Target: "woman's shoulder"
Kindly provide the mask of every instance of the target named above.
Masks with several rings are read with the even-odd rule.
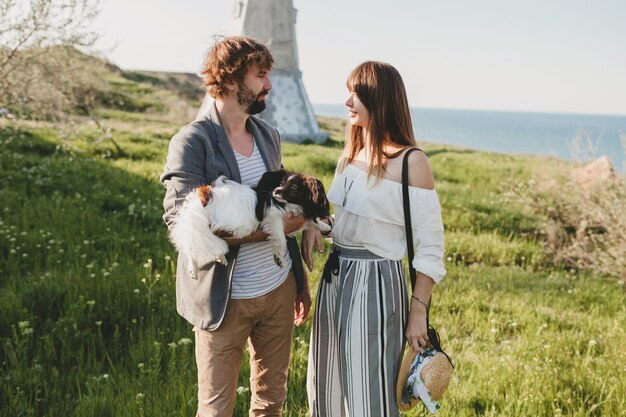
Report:
[[[408,151],[409,153],[408,160],[408,165],[409,185],[413,187],[428,190],[433,190],[435,186],[432,171],[427,156],[421,149],[415,148],[407,148],[397,153],[394,158],[388,160],[386,172],[388,178],[399,183],[402,181],[402,163]]]
[[[432,170],[429,163],[428,158],[424,152],[420,150],[411,152],[408,158],[409,176],[409,185],[414,187],[431,190],[435,188],[435,184]]]

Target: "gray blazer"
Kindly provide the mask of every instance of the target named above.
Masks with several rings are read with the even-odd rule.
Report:
[[[187,194],[198,186],[210,183],[220,175],[224,175],[233,181],[242,182],[234,152],[219,119],[215,105],[212,105],[208,115],[197,120],[180,130],[170,141],[166,164],[160,179],[167,191],[163,202],[165,213],[163,218],[169,229]],[[233,246],[227,255],[228,267],[218,263],[211,263],[200,267],[194,279],[188,273],[186,257],[180,255],[177,262],[176,287],[177,310],[179,314],[195,326],[204,330],[216,330],[222,322],[231,292],[232,274],[238,252],[240,246]],[[281,169],[281,153],[280,138],[277,130],[256,116],[249,116],[246,126],[254,137],[256,144],[268,170]],[[287,242],[298,293],[303,289],[303,267],[296,238],[288,238]]]

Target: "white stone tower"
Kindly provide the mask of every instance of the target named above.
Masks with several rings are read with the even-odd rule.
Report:
[[[310,140],[318,143],[326,140],[327,135],[320,131],[311,105],[302,82],[302,74],[299,68],[295,27],[297,10],[293,7],[293,0],[235,0],[233,16],[234,34],[250,36],[268,45],[275,61],[270,77],[273,87],[266,100],[267,108],[259,116],[277,128],[284,140],[295,142]],[[208,94],[199,113],[204,113],[212,100]]]

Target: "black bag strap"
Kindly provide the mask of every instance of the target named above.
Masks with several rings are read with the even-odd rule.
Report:
[[[402,164],[402,184],[403,206],[405,225],[409,272],[411,281],[411,290],[414,290],[416,283],[416,271],[413,267],[414,253],[412,229],[410,210],[408,175],[408,159],[410,154],[414,151],[419,151],[424,152],[418,148],[411,148],[404,154]],[[427,327],[430,328],[429,319],[429,314],[431,299],[429,298],[427,305]]]
[[[408,193],[408,156],[414,151],[422,151],[418,148],[410,148],[404,155],[402,163],[402,185],[403,205],[405,225],[406,238],[408,259],[409,263],[409,270],[411,281],[411,287],[413,291],[416,284],[416,272],[412,265],[414,257],[413,241],[410,210],[410,203]]]
[[[402,164],[402,185],[403,205],[405,224],[405,228],[407,247],[409,273],[411,281],[411,290],[414,290],[416,283],[416,271],[413,267],[414,252],[412,231],[410,209],[408,175],[408,156],[414,151],[424,151],[418,148],[411,148],[404,154]],[[445,355],[452,366],[454,367],[450,358],[441,347],[439,336],[436,330],[430,324],[429,319],[429,315],[432,296],[428,299],[426,319],[427,325],[427,332],[430,343],[435,349],[441,352]]]

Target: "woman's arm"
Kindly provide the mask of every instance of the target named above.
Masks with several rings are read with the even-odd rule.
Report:
[[[425,347],[428,343],[427,328],[427,308],[432,292],[434,285],[434,281],[429,277],[421,272],[417,272],[416,280],[416,284],[410,299],[410,306],[406,335],[407,341],[414,350],[419,351]]]

